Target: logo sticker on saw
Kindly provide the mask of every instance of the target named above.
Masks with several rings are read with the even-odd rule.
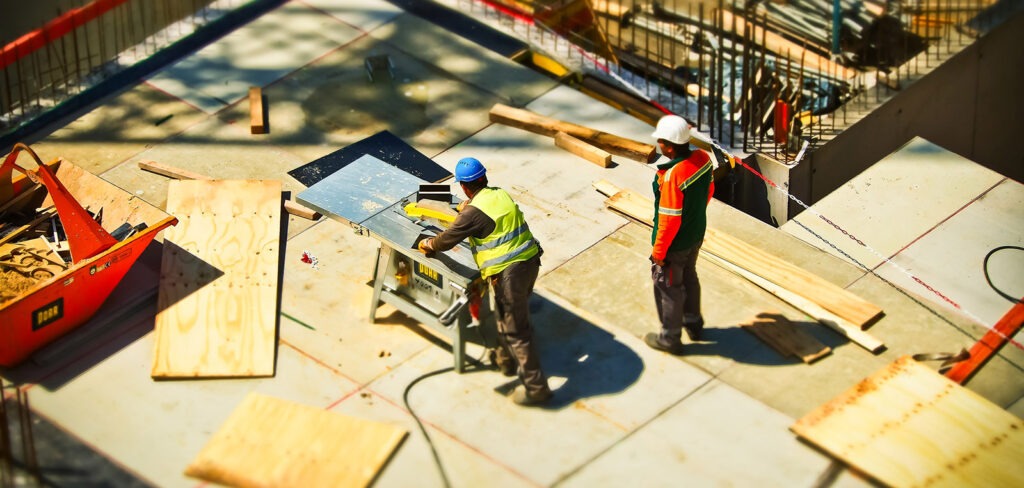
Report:
[[[442,278],[437,271],[430,268],[421,263],[417,262],[415,269],[414,267],[415,274],[437,287],[441,289],[443,281]]]

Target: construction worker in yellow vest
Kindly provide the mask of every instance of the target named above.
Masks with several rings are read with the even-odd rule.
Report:
[[[533,342],[533,330],[530,320],[528,303],[538,276],[540,266],[541,246],[531,233],[523,214],[507,192],[499,188],[488,186],[485,167],[476,158],[462,158],[456,165],[455,178],[468,198],[452,225],[436,237],[422,240],[418,249],[427,254],[447,251],[466,238],[469,242],[482,277],[490,282],[494,294],[500,345],[496,351],[496,363],[506,376],[518,374],[523,386],[516,388],[512,396],[514,402],[521,405],[539,405],[548,401],[553,395],[540,365],[539,357]]]

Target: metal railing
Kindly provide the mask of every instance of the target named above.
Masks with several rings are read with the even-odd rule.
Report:
[[[45,24],[7,44],[0,53],[0,136],[11,132],[91,88],[164,50],[232,11],[252,2],[247,0],[81,0],[77,6],[60,13]]]
[[[597,24],[603,31],[617,62],[595,55],[609,47],[590,45],[584,37],[556,34],[553,28],[530,20],[527,15],[509,15],[513,3],[501,0],[438,0],[515,35],[573,69],[611,78],[639,96],[683,116],[724,146],[747,152],[762,152],[782,162],[793,163],[802,152],[820,146],[967,45],[991,27],[980,14],[1004,7],[992,0],[842,0],[839,18],[833,18],[833,0],[792,0],[783,4],[729,0],[694,2],[684,0],[638,1],[590,0]],[[547,5],[553,2],[518,0],[515,5]]]

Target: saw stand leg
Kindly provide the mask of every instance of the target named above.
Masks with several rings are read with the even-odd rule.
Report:
[[[389,258],[392,251],[389,247],[385,253],[383,245],[377,249],[377,257],[373,274],[374,284],[374,289],[371,302],[371,307],[369,319],[371,324],[376,323],[376,312],[382,302],[381,298],[384,282],[383,276],[378,274],[387,268]]]

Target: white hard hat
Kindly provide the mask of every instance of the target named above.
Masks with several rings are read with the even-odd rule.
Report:
[[[661,139],[680,145],[685,144],[690,140],[691,134],[689,124],[682,117],[675,115],[665,115],[657,122],[656,130],[652,133],[652,137],[656,140]]]

